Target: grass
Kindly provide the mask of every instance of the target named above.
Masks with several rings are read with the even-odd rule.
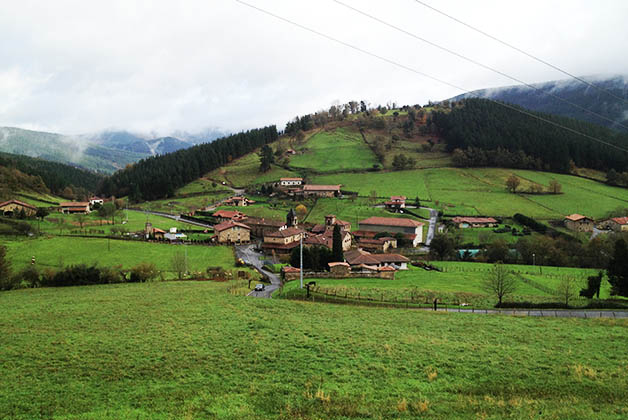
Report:
[[[260,162],[257,153],[251,153],[233,161],[224,167],[215,170],[209,173],[206,178],[217,181],[219,183],[224,181],[233,186],[240,187],[278,181],[282,177],[298,177],[298,174],[275,165],[272,165],[271,170],[262,174],[259,170]]]
[[[372,216],[391,217],[399,217],[400,215],[391,213],[382,208],[377,208],[370,206],[367,199],[363,198],[358,198],[354,200],[346,199],[322,198],[317,200],[315,205],[308,215],[305,221],[313,223],[323,223],[327,214],[335,214],[339,219],[352,223],[352,230],[357,230],[357,225],[359,221]]]
[[[296,168],[308,168],[318,172],[324,172],[355,169],[365,169],[371,167],[378,162],[371,150],[364,142],[360,134],[345,128],[340,128],[330,131],[321,131],[313,136],[303,145],[297,146],[298,154],[291,157],[290,166]]]
[[[225,268],[233,268],[235,263],[233,249],[229,247],[215,246],[183,246],[135,241],[110,240],[95,238],[61,237],[46,238],[5,241],[4,245],[8,248],[7,258],[11,263],[14,272],[30,265],[31,257],[35,255],[37,268],[44,268],[48,267],[57,269],[69,265],[82,264],[108,266],[112,267],[121,266],[126,270],[142,262],[153,262],[160,271],[170,271],[172,259],[175,252],[182,252],[187,249],[189,271],[205,271],[208,266],[221,266]]]
[[[224,284],[205,282],[170,282],[12,291],[0,293],[0,388],[0,412],[5,419],[55,418],[59,420],[94,419],[268,419],[396,418],[401,419],[519,418],[620,419],[628,417],[628,375],[624,356],[628,340],[628,321],[619,319],[564,319],[466,315],[317,304],[279,300],[253,299],[229,295]]]
[[[191,194],[195,194],[223,192],[229,193],[230,192],[227,188],[219,183],[205,178],[200,178],[180,188],[175,192],[175,196],[183,196]]]
[[[177,197],[141,203],[137,207],[147,210],[163,212],[173,214],[190,213],[214,204],[234,194],[230,191],[219,191],[221,192],[210,193],[203,195],[197,195],[189,197]]]
[[[590,180],[573,176],[530,171],[489,168],[462,169],[458,168],[431,169],[360,174],[324,175],[314,177],[313,181],[319,183],[328,183],[341,182],[346,190],[356,191],[365,196],[375,190],[378,196],[403,195],[413,198],[418,195],[425,205],[431,205],[444,211],[445,215],[485,215],[509,217],[516,213],[521,213],[531,217],[543,219],[556,219],[572,213],[580,213],[595,218],[603,218],[609,211],[628,205],[628,189],[612,187]],[[512,194],[505,190],[505,181],[513,172],[522,179],[521,189],[525,189],[534,182],[547,186],[550,180],[555,179],[562,185],[563,194],[548,195]]]

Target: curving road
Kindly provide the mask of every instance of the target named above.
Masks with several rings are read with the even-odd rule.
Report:
[[[265,290],[260,292],[253,291],[249,293],[249,296],[265,298],[270,298],[273,292],[281,286],[281,280],[279,276],[264,269],[262,260],[263,256],[261,253],[255,251],[256,244],[251,244],[247,245],[240,245],[235,247],[236,251],[236,256],[241,259],[246,263],[256,268],[259,272],[268,277],[271,282],[271,285],[266,285]]]

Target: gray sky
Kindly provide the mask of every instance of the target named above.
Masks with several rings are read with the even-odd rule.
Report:
[[[210,127],[238,130],[276,123],[281,129],[290,118],[354,99],[365,99],[373,103],[425,104],[428,100],[440,100],[463,92],[397,68],[256,12],[231,0],[189,1],[56,1],[0,0],[0,126],[10,126],[75,134],[110,129],[125,129],[145,133],[168,134],[174,130],[197,131]],[[624,0],[558,0],[500,1],[424,0],[430,4],[577,75],[628,74],[628,24],[628,2]],[[471,90],[513,84],[512,81],[454,57],[365,18],[332,1],[246,0],[250,3],[416,69]],[[561,79],[565,76],[479,35],[410,0],[371,1],[342,0],[373,15],[528,82]]]

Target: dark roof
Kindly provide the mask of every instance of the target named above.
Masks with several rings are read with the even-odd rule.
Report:
[[[265,236],[272,237],[289,237],[298,234],[303,233],[304,231],[298,228],[294,227],[289,227],[291,228],[281,229],[276,231],[265,233]]]
[[[366,264],[369,265],[385,263],[396,263],[409,262],[409,259],[402,255],[398,254],[372,254],[368,252],[361,250],[356,250],[352,251],[344,252],[344,256],[347,262],[352,265]]]
[[[2,203],[0,203],[0,207],[2,207],[4,206],[12,203],[35,210],[37,208],[27,203],[17,200],[9,200]]]
[[[212,214],[213,217],[230,218],[241,217],[245,216],[243,213],[236,210],[232,211],[233,210],[218,210]]]
[[[214,226],[214,230],[215,232],[219,232],[232,228],[236,226],[249,230],[251,229],[250,227],[244,224],[236,222],[229,220]]]

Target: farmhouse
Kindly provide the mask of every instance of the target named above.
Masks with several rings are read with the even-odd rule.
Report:
[[[387,252],[391,248],[397,248],[397,240],[392,237],[384,237],[374,238],[361,237],[357,242],[358,249],[362,249],[371,252],[380,252],[378,253]]]
[[[96,205],[98,205],[102,206],[104,203],[104,199],[97,196],[92,196],[89,200],[89,204],[91,209],[92,208]]]
[[[278,253],[289,253],[294,248],[298,246],[301,238],[305,238],[305,232],[297,227],[283,227],[278,230],[265,233],[263,241],[262,248],[267,251],[274,251]]]
[[[410,260],[405,256],[398,254],[372,254],[363,250],[352,250],[354,251],[349,251],[344,254],[345,259],[348,264],[353,267],[362,265],[381,268],[388,266],[397,269],[403,270],[407,269],[407,264]]]
[[[218,243],[246,243],[250,242],[250,227],[244,224],[230,220],[214,226],[215,235],[213,236]]]
[[[583,232],[592,232],[594,225],[594,220],[588,217],[578,214],[571,214],[573,215],[565,216],[564,223],[567,228],[574,231]]]
[[[280,186],[282,187],[286,187],[299,186],[303,184],[303,178],[295,177],[287,177],[285,178],[280,178]]]
[[[406,197],[404,196],[391,196],[390,200],[384,203],[387,209],[393,211],[398,211],[406,207]]]
[[[224,200],[222,204],[228,206],[246,206],[255,203],[255,201],[251,200],[244,196],[234,196]]]
[[[304,241],[304,245],[317,246],[323,246],[333,250],[333,230],[328,230],[322,233],[313,235],[309,235]],[[341,231],[342,247],[343,251],[348,251],[351,247],[352,242],[352,238],[351,234],[347,231]]]
[[[165,231],[155,227],[150,222],[146,222],[144,231],[146,239],[154,238],[159,240],[159,239],[163,240],[166,232]]]
[[[360,231],[379,232],[386,232],[394,236],[399,233],[402,234],[404,239],[412,242],[412,246],[415,247],[422,241],[423,233],[423,223],[411,219],[401,218],[375,217],[375,216],[363,220],[359,222]],[[359,235],[357,232],[354,233]]]
[[[65,214],[85,214],[90,213],[90,202],[66,202],[60,204],[60,211]]]
[[[301,191],[301,194],[306,197],[312,197],[310,196],[321,197],[332,197],[340,195],[340,185],[304,185]]]
[[[0,203],[0,213],[5,216],[19,215],[22,211],[26,216],[30,217],[35,215],[37,211],[36,207],[26,203],[16,200],[11,200]]]
[[[224,210],[218,210],[211,215],[220,222],[229,221],[229,220],[240,221],[247,217],[245,214],[238,211]]]
[[[286,227],[285,222],[278,220],[262,218],[251,217],[247,217],[244,221],[245,224],[250,227],[251,231],[251,235],[262,238],[266,234],[270,232],[276,231],[282,227]]]
[[[616,217],[618,218],[613,218],[609,219],[608,227],[614,231],[617,232],[624,232],[628,231],[628,217]]]
[[[472,228],[495,227],[498,225],[498,221],[491,217],[453,217],[452,222],[459,228]]]

